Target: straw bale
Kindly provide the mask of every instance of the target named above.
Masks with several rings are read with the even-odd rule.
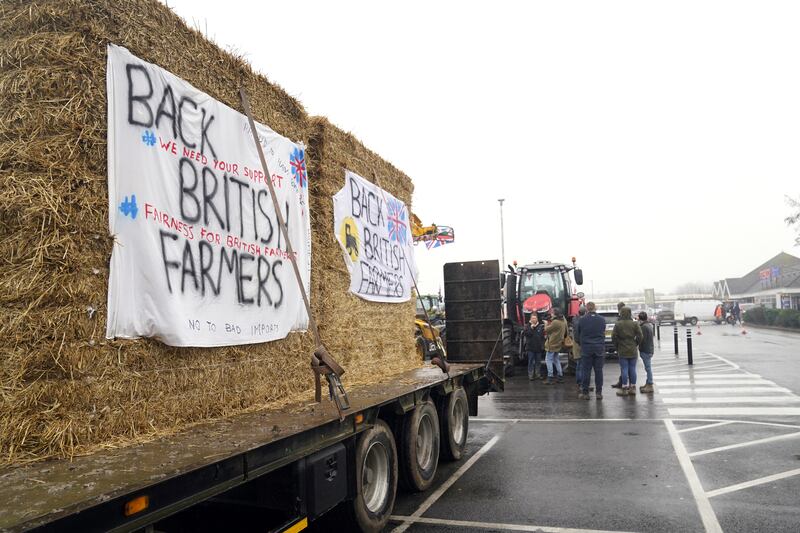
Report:
[[[332,228],[334,218],[332,196],[344,186],[344,171],[350,170],[369,180],[373,180],[373,172],[377,173],[380,186],[410,206],[413,185],[409,177],[368,149],[352,135],[344,132],[322,117],[312,117],[309,137],[309,173],[314,179],[309,181],[310,207],[314,226],[330,228],[313,234],[314,261],[322,261],[328,265],[312,280],[314,293],[343,294],[342,298],[326,298],[319,303],[320,331],[330,350],[338,355],[345,366],[378,374],[385,372],[385,365],[392,365],[395,371],[409,369],[418,365],[414,349],[414,303],[410,301],[404,304],[378,304],[366,301],[348,292],[350,278]],[[376,345],[378,356],[362,347]]]
[[[310,335],[296,333],[273,343],[209,349],[168,347],[152,339],[108,341],[104,338],[109,259],[113,241],[108,232],[105,69],[107,44],[111,41],[179,76],[229,106],[239,108],[238,86],[246,87],[256,119],[293,140],[307,141],[311,125],[299,101],[252,70],[241,58],[220,49],[155,0],[48,0],[32,2],[7,0],[0,5],[0,233],[0,440],[0,465],[18,464],[50,457],[67,457],[104,447],[125,445],[183,429],[190,425],[254,409],[274,408],[286,402],[312,398],[313,379],[308,360],[314,345]],[[370,383],[417,364],[413,355],[411,306],[369,304],[347,293],[347,275],[339,248],[332,234],[332,196],[341,186],[344,166],[369,177],[369,168],[376,167],[390,192],[409,202],[411,181],[354,139],[329,125],[314,121],[315,149],[330,160],[310,164],[313,263],[311,300],[327,347],[346,367],[345,384]]]

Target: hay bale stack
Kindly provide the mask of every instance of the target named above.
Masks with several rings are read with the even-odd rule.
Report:
[[[346,368],[367,375],[387,375],[418,366],[413,338],[415,306],[413,301],[400,304],[382,304],[365,301],[349,292],[350,277],[334,234],[333,223],[334,218],[332,197],[344,186],[346,169],[352,171],[371,181],[375,172],[378,176],[380,186],[410,206],[413,186],[409,177],[368,149],[352,135],[344,132],[324,118],[314,116],[311,120],[308,152],[310,181],[309,186],[309,198],[312,227],[320,229],[312,234],[313,262],[319,267],[322,262],[326,267],[315,271],[312,281],[312,293],[323,295],[317,301],[321,335],[330,351],[335,354]],[[337,298],[325,298],[325,294],[336,294]],[[364,346],[371,346],[374,350],[365,350]]]
[[[181,429],[198,422],[311,396],[313,381],[308,362],[314,344],[309,334],[292,334],[284,340],[264,344],[210,349],[173,349],[153,340],[109,341],[104,339],[109,259],[113,240],[108,236],[108,202],[106,148],[106,44],[112,42],[168,70],[233,108],[238,108],[238,84],[247,88],[255,118],[293,140],[306,140],[310,121],[299,102],[254,72],[243,60],[217,48],[156,0],[50,0],[38,2],[7,1],[0,3],[0,226],[0,410],[0,466],[89,452],[101,446],[123,445]],[[312,218],[314,241],[311,297],[332,353],[338,357],[337,328],[328,327],[324,303],[350,297],[320,280],[327,268],[342,266],[341,255],[334,247],[330,209]],[[364,371],[348,366],[349,383],[379,379],[388,372],[374,364]],[[378,358],[383,344],[360,336],[359,354]],[[371,334],[395,332],[394,324],[372,324]],[[324,194],[340,185],[321,186],[311,194]],[[335,266],[317,259],[334,257],[339,253]],[[347,356],[343,364],[359,359]]]

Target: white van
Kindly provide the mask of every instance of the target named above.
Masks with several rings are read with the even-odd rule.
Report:
[[[720,302],[716,300],[677,300],[674,305],[674,313],[675,321],[684,324],[689,323],[694,326],[700,321],[715,321],[714,311],[716,307]]]

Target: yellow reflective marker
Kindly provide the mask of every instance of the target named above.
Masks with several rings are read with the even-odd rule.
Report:
[[[296,533],[302,531],[308,527],[308,521],[306,517],[302,519],[283,531],[283,533]]]
[[[149,498],[146,494],[129,501],[125,504],[124,513],[126,517],[136,514],[148,508],[149,506]]]

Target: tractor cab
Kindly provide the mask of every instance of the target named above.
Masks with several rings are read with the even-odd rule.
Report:
[[[583,279],[582,270],[576,267],[574,257],[571,266],[547,261],[539,261],[519,267],[515,264],[501,274],[501,282],[503,286],[504,300],[503,342],[504,354],[513,363],[522,357],[522,332],[531,315],[536,312],[541,320],[554,309],[560,309],[569,322],[576,316],[583,301],[583,293],[579,293],[574,290],[569,273],[573,273],[575,285],[582,285]]]

